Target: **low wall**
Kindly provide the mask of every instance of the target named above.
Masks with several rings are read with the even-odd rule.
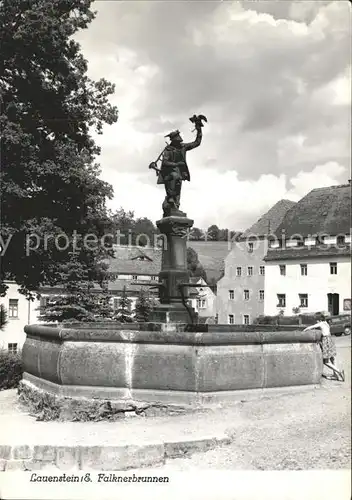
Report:
[[[209,325],[209,331],[201,332],[183,331],[179,326],[172,331],[140,330],[134,327],[91,324],[61,328],[39,325],[26,326],[27,338],[23,348],[24,380],[36,387],[61,396],[79,398],[95,398],[118,400],[148,401],[175,404],[191,404],[216,396],[221,399],[242,390],[319,384],[322,372],[322,358],[319,343],[320,331],[231,331],[227,326],[226,331],[221,331],[221,325]]]

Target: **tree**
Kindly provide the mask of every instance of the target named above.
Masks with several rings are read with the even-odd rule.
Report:
[[[117,242],[122,245],[133,245],[144,246],[149,245],[153,246],[155,234],[157,234],[158,230],[150,219],[144,217],[135,219],[133,210],[126,212],[122,207],[114,213],[109,216],[111,220],[110,225],[109,232],[115,235],[119,232],[120,238],[116,238],[115,242]]]
[[[93,234],[99,238],[104,234],[108,220],[105,204],[107,198],[112,198],[112,186],[99,179],[100,170],[95,158],[101,153],[92,136],[92,132],[102,133],[103,125],[117,122],[117,109],[108,102],[115,87],[104,79],[93,81],[87,75],[87,63],[81,52],[80,46],[72,37],[78,30],[86,28],[96,15],[90,9],[91,0],[3,0],[0,4],[0,66],[1,112],[0,116],[2,161],[0,177],[2,194],[1,201],[1,222],[2,270],[0,283],[2,295],[6,292],[5,280],[14,280],[19,284],[22,292],[28,294],[43,284],[53,285],[61,282],[62,267],[70,260],[75,231],[80,234]],[[79,252],[79,259],[91,269],[89,278],[93,278],[96,263],[106,256],[100,246],[96,251]],[[63,243],[68,243],[66,249],[62,250]]]
[[[113,241],[122,245],[127,245],[129,242],[129,237],[131,237],[135,222],[134,219],[134,212],[130,211],[126,212],[122,207],[110,215],[110,222],[108,230],[111,233],[115,235],[119,232],[119,237]]]
[[[2,304],[0,304],[0,330],[3,330],[6,325],[8,322],[7,316],[7,312],[5,306]]]
[[[133,244],[137,244],[140,246],[154,246],[155,239],[155,235],[158,234],[158,230],[150,219],[144,217],[136,219],[133,229],[133,236],[132,240]]]
[[[226,229],[220,229],[219,232],[218,240],[221,241],[228,241],[229,235],[229,231],[226,227]]]
[[[197,252],[191,247],[187,247],[187,268],[190,273],[191,278],[192,277],[198,277],[203,278],[207,282],[207,278],[206,273],[202,265],[199,260]]]
[[[200,228],[194,227],[193,227],[190,232],[189,235],[189,239],[195,241],[200,241],[205,239],[205,237],[204,233]]]
[[[108,291],[106,286],[102,283],[103,287],[97,288],[89,278],[89,271],[76,256],[72,256],[70,262],[65,264],[65,276],[61,276],[64,284],[57,294],[47,298],[45,305],[41,307],[40,320],[47,322],[62,322],[66,321],[75,322],[75,321],[92,322],[111,318],[113,314],[113,309],[111,303],[111,296]]]
[[[212,225],[208,227],[207,234],[207,239],[211,240],[212,241],[217,241],[219,240],[220,230],[217,225]]]
[[[149,296],[143,288],[142,288],[139,293],[136,303],[135,308],[135,320],[138,322],[148,322],[150,317],[150,315],[152,308],[152,303]]]
[[[115,314],[114,319],[122,323],[125,323],[132,322],[131,301],[128,297],[127,294],[126,287],[124,287],[122,293],[121,297],[119,301],[118,308]]]

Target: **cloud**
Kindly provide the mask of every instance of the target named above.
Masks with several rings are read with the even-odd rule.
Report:
[[[114,103],[119,107],[119,123],[106,129],[98,141],[102,148],[101,162],[104,178],[115,186],[115,206],[127,204],[144,216],[143,212],[160,213],[161,187],[155,187],[155,175],[147,167],[165,145],[164,135],[178,127],[187,141],[192,139],[191,125],[187,118],[195,113],[204,113],[208,118],[201,147],[189,153],[189,165],[193,181],[185,186],[182,204],[199,226],[227,220],[234,229],[246,227],[248,221],[278,201],[278,196],[298,196],[292,189],[299,180],[315,187],[330,177],[332,184],[347,181],[350,158],[350,8],[347,2],[306,1],[293,2],[264,1],[250,2],[94,2],[98,15],[89,28],[77,36],[88,60],[90,75],[95,78],[105,77],[116,84]],[[324,165],[334,170],[323,175],[320,168]],[[143,197],[148,192],[148,207],[144,206]],[[251,204],[245,203],[242,198],[244,191]]]
[[[333,161],[325,164],[316,166],[311,172],[300,172],[293,178],[290,181],[293,187],[291,193],[301,198],[313,189],[319,187],[326,187],[340,184],[337,180],[340,176],[346,173],[344,167]]]

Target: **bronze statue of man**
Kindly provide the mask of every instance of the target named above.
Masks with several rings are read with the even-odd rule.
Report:
[[[177,129],[166,136],[170,139],[170,144],[167,145],[161,156],[162,161],[160,170],[158,172],[158,179],[157,184],[165,184],[166,196],[163,205],[164,217],[173,213],[176,215],[179,211],[182,181],[190,181],[190,175],[186,160],[186,152],[200,146],[202,139],[202,129],[203,125],[202,120],[207,121],[203,114],[198,116],[194,115],[190,120],[194,123],[197,133],[195,141],[188,143],[184,143],[180,133]]]

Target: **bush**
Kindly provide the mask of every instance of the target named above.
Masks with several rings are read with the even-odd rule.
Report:
[[[279,324],[282,325],[299,325],[299,317],[297,316],[280,316],[279,320]]]
[[[15,354],[11,353],[6,350],[0,350],[0,390],[10,389],[17,388],[22,378],[23,368],[22,361],[20,353]]]
[[[263,316],[260,316],[254,320],[254,324],[267,325],[295,325],[293,326],[299,325],[300,320],[299,316],[285,316],[281,315],[271,316],[267,316],[261,315]]]

